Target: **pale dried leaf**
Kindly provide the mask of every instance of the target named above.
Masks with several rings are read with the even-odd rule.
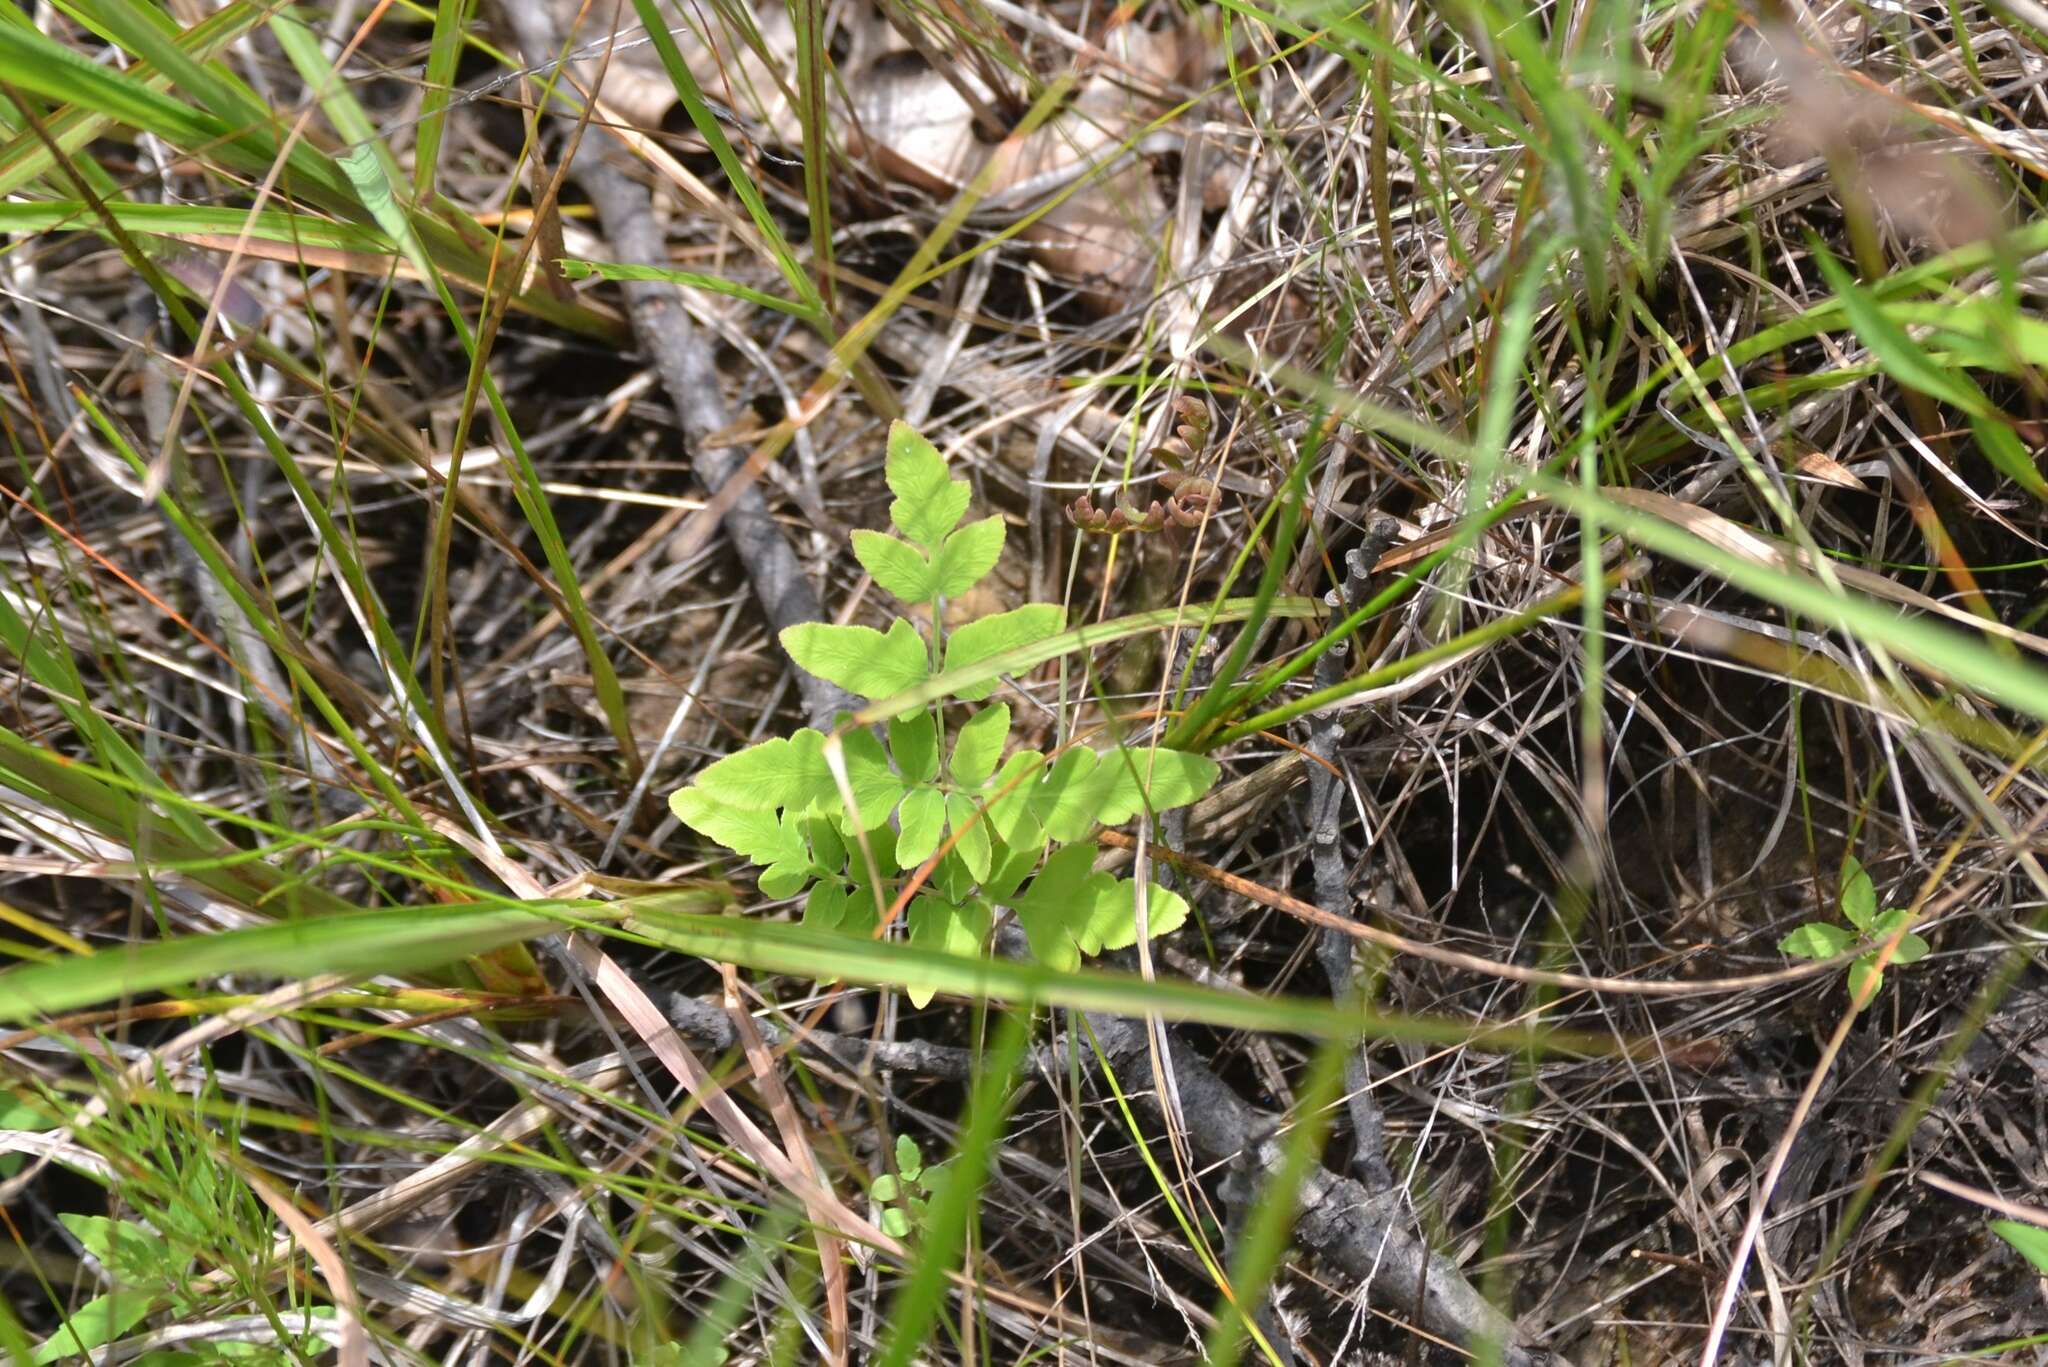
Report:
[[[1801,455],[1796,462],[1797,469],[1801,475],[1818,481],[1861,492],[1869,492],[1869,486],[1849,468],[1818,450],[1812,450]]]

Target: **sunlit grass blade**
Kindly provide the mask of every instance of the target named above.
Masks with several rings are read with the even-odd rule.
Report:
[[[564,276],[572,280],[595,278],[615,281],[632,280],[658,280],[725,295],[813,322],[819,317],[808,304],[783,298],[712,275],[678,268],[664,268],[625,263],[564,259],[560,263]]]
[[[1336,1036],[1453,1041],[1485,1049],[1527,1047],[1605,1054],[1622,1047],[1614,1039],[1580,1032],[1547,1030],[1534,1039],[1523,1028],[1476,1027],[1470,1022],[1342,1009],[1323,1001],[1273,994],[1234,993],[1178,979],[1150,978],[1100,969],[1065,972],[1012,960],[961,956],[904,943],[822,932],[793,924],[741,917],[710,916],[669,910],[661,895],[610,903],[606,914],[624,914],[627,932],[653,943],[711,960],[826,981],[842,980],[881,985],[924,985],[967,1000],[1031,1003],[1122,1014],[1144,1014],[1234,1028],[1274,1030],[1320,1038]]]
[[[1183,624],[1189,615],[1178,608],[1147,610],[1105,621],[1068,629],[1061,633],[937,675],[923,683],[855,712],[855,724],[871,725],[967,688],[994,681],[1007,674],[1019,674],[1066,654],[1093,649],[1148,632],[1167,630]],[[1312,598],[1278,595],[1264,606],[1268,618],[1312,618],[1327,614],[1328,608]],[[1260,607],[1257,598],[1235,598],[1216,603],[1209,610],[1212,623],[1247,622]]]
[[[1842,305],[1849,322],[1889,376],[1901,384],[1966,413],[1971,420],[1983,455],[2001,472],[2035,497],[2048,501],[2048,477],[2044,477],[2005,419],[1966,371],[1940,365],[1866,293],[1824,247],[1818,247],[1812,255]]]
[[[815,319],[822,321],[829,316],[818,292],[756,186],[752,171],[740,160],[678,48],[666,17],[654,0],[632,0],[636,11],[690,121],[712,152],[731,187],[770,250],[787,285]]]
[[[414,139],[413,203],[431,203],[453,81],[461,53],[468,0],[438,0],[423,82],[420,113]]]
[[[328,974],[400,974],[434,968],[562,929],[560,922],[530,909],[487,906],[470,908],[408,908],[302,919],[254,928],[171,939],[0,972],[0,1018],[17,1022],[200,982],[226,974],[258,974],[288,979]]]

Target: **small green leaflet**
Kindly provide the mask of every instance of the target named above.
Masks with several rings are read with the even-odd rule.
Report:
[[[888,725],[891,752],[898,768],[905,780],[914,783],[930,782],[937,777],[939,770],[939,756],[935,725],[929,712],[921,711],[909,717],[891,720]]]
[[[1205,757],[1184,751],[1156,747],[1137,751],[1119,747],[1103,753],[1097,774],[1114,776],[1104,783],[1094,819],[1106,825],[1118,825],[1130,820],[1148,807],[1156,812],[1191,804],[1209,790],[1220,774],[1219,766]]]
[[[120,1337],[144,1318],[152,1308],[151,1296],[142,1290],[124,1288],[95,1298],[68,1316],[65,1325],[36,1348],[29,1361],[39,1366],[82,1355],[88,1360],[94,1360],[90,1352]]]
[[[980,815],[980,805],[971,797],[962,793],[953,793],[946,798],[948,822],[955,839],[953,851],[977,883],[987,879],[991,871],[992,851],[987,823]]]
[[[1049,966],[1066,970],[1077,968],[1083,958],[1136,943],[1136,882],[1093,870],[1097,849],[1091,842],[1065,846],[1049,858],[1024,895],[1011,901],[1036,957]],[[1167,934],[1185,922],[1189,907],[1181,896],[1154,883],[1147,888],[1148,928],[1153,936]]]
[[[787,739],[774,738],[734,753],[713,763],[697,775],[693,785],[723,805],[760,810],[792,807],[800,810],[836,796],[836,787],[822,752],[824,736],[812,728],[803,728]]]
[[[921,895],[913,901],[909,942],[921,948],[940,951],[964,958],[979,958],[992,921],[992,911],[986,903],[974,898],[958,905],[930,895]],[[934,986],[906,985],[906,993],[914,1006],[921,1008],[929,1004],[936,992]]]
[[[1005,541],[1005,527],[1000,517],[992,516],[962,527],[948,535],[933,562],[933,585],[937,595],[952,599],[965,594],[996,566]]]
[[[1108,883],[1111,875],[1094,873],[1093,866],[1098,853],[1094,844],[1076,844],[1060,849],[1050,857],[1024,894],[1012,903],[1035,957],[1048,966],[1067,972],[1079,967],[1081,955],[1069,922],[1077,912],[1092,912],[1097,882]]]
[[[844,732],[838,740],[853,804],[853,814],[860,828],[871,831],[883,824],[905,794],[906,786],[892,769],[882,743],[871,732],[862,729]],[[825,810],[837,812],[841,806],[835,786],[833,800],[823,805]]]
[[[948,767],[949,776],[957,784],[971,788],[980,788],[993,774],[1008,739],[1011,721],[1010,709],[1004,704],[995,704],[981,710],[962,726],[955,739]]]
[[[1846,929],[1823,922],[1808,922],[1794,929],[1779,942],[1781,952],[1801,958],[1817,960],[1831,958],[1846,951],[1856,943],[1854,935]]]
[[[1876,898],[1873,883],[1864,867],[1852,856],[1846,862],[1841,891],[1841,908],[1845,918],[1859,930],[1869,931],[1876,912]]]
[[[1095,807],[1091,781],[1098,766],[1098,758],[1093,750],[1077,745],[1061,755],[1051,768],[1033,796],[1030,810],[1042,825],[1049,839],[1064,842],[1082,839],[1095,823]]]
[[[1011,755],[987,787],[991,794],[988,819],[994,836],[1013,848],[1042,844],[1042,826],[1032,810],[1041,772],[1046,767],[1043,755],[1034,751],[1019,751]]]
[[[805,927],[829,931],[839,929],[847,911],[848,895],[846,888],[835,879],[825,879],[816,884],[806,898],[801,924]]]
[[[806,623],[784,629],[779,638],[795,664],[806,671],[862,697],[876,699],[890,696],[921,682],[929,676],[929,656],[923,636],[906,620],[898,618],[886,635],[867,626]]]
[[[894,536],[869,530],[856,530],[851,537],[856,558],[882,588],[907,605],[928,604],[940,598],[959,598],[981,580],[998,563],[1005,538],[1005,526],[998,516],[971,523],[947,535],[936,554],[930,556],[912,544]]]
[[[791,896],[801,889],[812,872],[810,853],[795,820],[771,811],[749,810],[723,806],[693,786],[671,794],[670,809],[683,824],[741,855],[752,863],[765,866],[758,880],[764,895],[777,898]]]
[[[1083,955],[1092,956],[1103,951],[1131,947],[1137,940],[1136,903],[1137,882],[1118,878],[1106,892],[1098,893],[1089,918],[1076,935]],[[1187,902],[1178,894],[1155,883],[1149,883],[1147,895],[1147,923],[1152,938],[1168,934],[1185,922],[1189,909]]]
[[[1084,838],[1097,822],[1113,826],[1130,820],[1142,810],[1163,811],[1193,803],[1212,786],[1220,770],[1203,756],[1169,749],[1128,750],[1116,747],[1101,754],[1077,746],[1062,755],[1033,798],[1032,811],[1040,820],[1048,837],[1060,843]]]
[[[939,549],[965,513],[971,492],[967,482],[950,479],[943,458],[929,441],[899,419],[890,428],[885,466],[885,480],[896,497],[890,508],[891,521],[904,535],[929,550]]]
[[[1927,941],[1916,933],[1906,929],[1893,951],[1890,962],[1897,964],[1909,964],[1922,958],[1931,950]],[[1911,912],[1904,909],[1892,909],[1877,919],[1871,930],[1871,937],[1882,944],[1911,922]]]
[[[907,605],[928,604],[937,594],[937,577],[929,557],[915,546],[885,533],[862,529],[852,532],[852,546],[857,559],[879,586]]]
[[[946,641],[945,672],[950,672],[1059,634],[1065,627],[1064,609],[1054,604],[1030,604],[969,623],[952,631]],[[951,696],[963,701],[976,701],[987,697],[996,689],[994,680],[957,688]]]
[[[121,1336],[146,1316],[154,1305],[151,1287],[162,1288],[169,1276],[170,1251],[159,1236],[139,1224],[65,1211],[57,1216],[62,1224],[118,1282],[116,1289],[85,1304],[67,1318],[65,1325],[38,1347],[29,1361],[42,1364],[82,1354],[91,1359],[91,1351]]]
[[[936,851],[943,838],[946,807],[944,794],[933,788],[920,788],[907,796],[902,802],[899,820],[898,857],[911,867],[919,866]]]
[[[897,1169],[904,1179],[911,1181],[917,1181],[922,1171],[922,1155],[915,1140],[908,1134],[898,1135],[895,1147]]]

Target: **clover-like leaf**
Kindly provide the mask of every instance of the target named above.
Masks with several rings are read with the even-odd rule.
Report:
[[[1076,928],[1076,939],[1083,954],[1092,956],[1103,951],[1126,948],[1134,944],[1137,938],[1136,903],[1137,882],[1129,879],[1115,879],[1109,886],[1097,889],[1085,921]],[[1171,932],[1185,922],[1189,909],[1187,902],[1178,894],[1155,883],[1147,885],[1147,924],[1151,937],[1156,938]]]
[[[949,825],[954,833],[953,851],[977,883],[988,877],[991,869],[992,852],[989,829],[977,802],[970,795],[955,793],[948,796],[946,804]]]
[[[909,1134],[898,1135],[895,1145],[896,1168],[904,1179],[915,1182],[922,1172],[922,1155],[916,1142]]]
[[[1031,604],[970,622],[952,631],[947,638],[944,667],[948,673],[1055,635],[1064,628],[1064,609],[1054,604]],[[964,701],[977,701],[991,695],[996,685],[993,679],[956,688],[951,696]]]
[[[1092,919],[1097,898],[1113,881],[1108,874],[1097,874],[1092,868],[1098,853],[1093,843],[1076,843],[1055,851],[1022,895],[1011,903],[1036,958],[1050,967],[1070,971],[1080,965],[1081,951],[1075,932],[1077,924]]]
[[[906,604],[922,604],[930,601],[937,592],[938,577],[931,560],[925,553],[909,543],[888,534],[863,529],[852,532],[852,545],[856,558],[882,588]]]
[[[979,788],[993,775],[1009,734],[1011,719],[1010,709],[1004,704],[994,704],[979,711],[961,727],[955,738],[948,766],[948,773],[953,782],[964,787]]]
[[[946,810],[945,796],[934,788],[918,788],[903,799],[899,813],[898,856],[909,868],[920,865],[939,847],[944,833]]]
[[[1781,952],[1797,957],[1816,960],[1831,958],[1850,948],[1856,941],[1854,936],[1844,928],[1823,922],[1806,922],[1782,938],[1778,946]]]
[[[1064,843],[1080,839],[1093,828],[1097,794],[1093,781],[1098,762],[1095,752],[1085,746],[1073,746],[1061,754],[1034,792],[1031,809],[1050,839]]]
[[[928,886],[950,901],[958,902],[978,893],[979,881],[964,862],[959,851],[959,846],[956,842],[939,857],[933,867]]]
[[[865,698],[885,698],[922,682],[929,676],[929,659],[926,644],[917,629],[900,617],[885,634],[867,626],[805,623],[786,628],[779,638],[793,661],[805,671]]]
[[[791,897],[803,889],[813,875],[807,857],[774,862],[760,873],[757,880],[760,890],[764,896],[775,899]]]
[[[1870,938],[1881,943],[1890,939],[1895,934],[1899,934],[1899,940],[1893,951],[1891,962],[1895,964],[1908,964],[1923,958],[1930,950],[1927,940],[1907,929],[1900,935],[1902,928],[1910,924],[1913,914],[1907,909],[1893,909],[1887,911],[1874,922],[1870,929]]]
[[[1000,516],[990,516],[962,527],[948,535],[931,563],[931,585],[937,595],[951,599],[963,595],[992,570],[998,561],[1005,541],[1005,526]]]
[[[874,933],[893,898],[885,892],[879,895],[872,884],[857,880],[848,891],[838,928],[843,935],[870,936]]]
[[[809,819],[800,824],[801,837],[810,845],[812,864],[820,870],[835,872],[845,867],[847,860],[847,848],[837,827],[829,819]]]
[[[1841,886],[1840,903],[1845,920],[1860,930],[1870,931],[1876,911],[1876,900],[1873,883],[1868,874],[1858,861],[1852,856],[1846,860]]]
[[[1189,804],[1208,790],[1219,774],[1218,766],[1201,756],[1176,750],[1114,748],[1099,755],[1083,747],[1075,747],[1064,753],[1038,789],[1032,808],[1051,839],[1064,842],[1082,838],[1097,824],[1120,825],[1142,810],[1162,811]]]
[[[942,456],[933,445],[907,424],[898,419],[890,428],[884,478],[895,497],[890,510],[891,521],[906,537],[930,550],[939,548],[965,512],[971,493],[967,482],[951,480]]]
[[[878,1202],[894,1201],[900,1197],[900,1183],[895,1175],[884,1173],[875,1177],[870,1186],[870,1196]]]
[[[1142,810],[1165,811],[1192,803],[1209,790],[1220,773],[1219,766],[1204,756],[1167,748],[1127,749],[1119,747],[1102,754],[1097,772],[1099,793],[1094,818],[1105,825],[1117,825],[1132,819]]]
[[[897,855],[898,835],[886,822],[866,832],[859,839],[848,841],[848,876],[857,883],[869,881],[877,873],[884,881],[901,869]],[[869,862],[870,857],[873,861],[872,871]]]
[[[981,883],[981,894],[995,905],[1010,905],[1017,890],[1037,866],[1045,850],[1042,844],[1014,848],[998,840],[993,850],[991,872]]]
[[[937,777],[939,770],[939,755],[936,730],[931,713],[921,711],[906,717],[891,720],[888,726],[890,749],[902,778],[913,783],[929,782]]]

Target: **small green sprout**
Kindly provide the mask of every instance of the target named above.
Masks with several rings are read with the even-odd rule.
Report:
[[[869,1188],[871,1199],[884,1206],[879,1223],[885,1233],[900,1239],[925,1222],[928,1202],[944,1170],[943,1162],[924,1168],[919,1147],[909,1135],[899,1135],[895,1144],[896,1172],[881,1174],[874,1179]]]
[[[1877,962],[1879,948],[1911,921],[1911,911],[1895,907],[1878,914],[1874,886],[1867,872],[1853,856],[1846,861],[1840,892],[1840,909],[1848,927],[1816,920],[1800,925],[1778,943],[1782,953],[1810,960],[1830,959],[1861,945],[1865,950],[1849,967],[1849,985],[1854,999],[1866,1002],[1874,998],[1883,977]],[[1903,965],[1921,959],[1930,951],[1927,941],[1908,929],[1900,935],[1889,962]]]

